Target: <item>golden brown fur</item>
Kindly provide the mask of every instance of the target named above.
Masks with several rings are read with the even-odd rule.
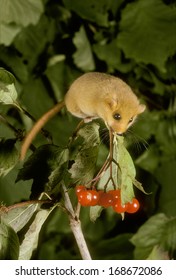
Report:
[[[88,73],[83,75],[74,81],[67,93],[65,97],[65,104],[68,111],[77,117],[86,119],[85,121],[90,119],[101,118],[103,119],[107,126],[112,128],[114,132],[120,134],[124,133],[127,129],[133,122],[137,115],[141,113],[145,110],[145,105],[139,104],[139,100],[128,85],[120,79],[110,75],[96,72]],[[118,120],[114,119],[114,114],[117,113],[122,117]],[[129,124],[132,117],[133,119]]]
[[[21,159],[24,159],[26,152],[35,136],[50,118],[51,118],[62,109],[64,105],[71,114],[79,118],[84,119],[85,123],[93,119],[100,118],[104,121],[108,128],[111,128],[115,133],[120,134],[124,133],[134,121],[138,114],[142,113],[145,109],[145,105],[140,104],[138,99],[129,86],[120,79],[107,74],[95,72],[90,73],[87,73],[81,76],[74,81],[67,92],[64,101],[57,104],[39,119],[26,137],[22,146],[21,153]]]

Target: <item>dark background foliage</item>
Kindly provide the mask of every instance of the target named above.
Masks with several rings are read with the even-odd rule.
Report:
[[[176,1],[172,0],[120,0],[116,1],[112,0],[73,0],[25,0],[0,0],[0,65],[15,76],[19,102],[21,106],[37,119],[57,102],[61,100],[73,80],[84,72],[93,71],[105,72],[121,77],[131,86],[139,97],[147,106],[147,110],[138,120],[131,131],[126,136],[126,143],[137,169],[137,177],[150,195],[145,195],[139,191],[135,193],[141,203],[140,211],[133,215],[127,215],[124,221],[109,210],[104,210],[95,223],[91,222],[89,218],[89,209],[84,209],[81,213],[82,228],[92,255],[94,259],[142,259],[149,258],[158,259],[175,257],[176,240],[176,190],[176,62]],[[1,121],[0,128],[1,145],[0,150],[2,156],[0,164],[0,199],[6,206],[29,198],[32,182],[20,180],[15,183],[20,168],[15,159],[18,155],[20,143],[12,140],[14,136],[14,130]],[[60,212],[53,211],[43,226],[40,235],[39,245],[32,258],[41,259],[80,259],[79,254],[67,220],[67,216]],[[65,146],[78,121],[64,111],[46,125],[47,129],[51,134],[55,145]],[[29,130],[34,123],[15,106],[0,104],[1,115],[16,129]],[[99,165],[103,162],[103,154],[107,152],[107,147],[105,142],[100,151]],[[34,142],[36,147],[47,142],[40,134]],[[6,148],[5,158],[2,152]]]

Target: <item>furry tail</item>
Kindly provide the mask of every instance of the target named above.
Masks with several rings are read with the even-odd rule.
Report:
[[[33,140],[37,134],[48,121],[62,109],[65,105],[64,101],[62,101],[57,104],[51,109],[42,116],[35,124],[26,136],[22,145],[21,149],[20,160],[24,160],[26,153]]]

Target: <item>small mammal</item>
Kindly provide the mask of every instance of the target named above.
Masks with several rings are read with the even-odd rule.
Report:
[[[24,159],[27,150],[35,136],[45,124],[45,123],[55,115],[65,106],[68,111],[73,115],[84,120],[86,123],[94,119],[101,118],[109,129],[111,129],[119,135],[122,135],[132,124],[138,115],[142,113],[145,109],[145,105],[141,104],[140,103],[137,97],[129,86],[123,81],[121,79],[108,74],[96,72],[90,72],[85,74],[84,74],[78,78],[72,83],[65,96],[64,101],[57,104],[40,118],[33,127],[26,137],[22,146],[21,153],[21,159]]]

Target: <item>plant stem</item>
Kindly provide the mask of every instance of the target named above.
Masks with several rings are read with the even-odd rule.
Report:
[[[1,205],[0,208],[0,212],[4,212],[6,213],[14,209],[27,206],[33,204],[41,204],[50,203],[54,203],[50,200],[31,200],[27,201],[21,202],[5,207],[7,206]]]
[[[62,186],[64,192],[65,206],[68,212],[68,215],[70,226],[76,241],[81,255],[83,260],[91,260],[91,257],[82,231],[81,224],[81,222],[75,212],[71,203],[70,198],[68,194],[68,192],[64,184]]]

